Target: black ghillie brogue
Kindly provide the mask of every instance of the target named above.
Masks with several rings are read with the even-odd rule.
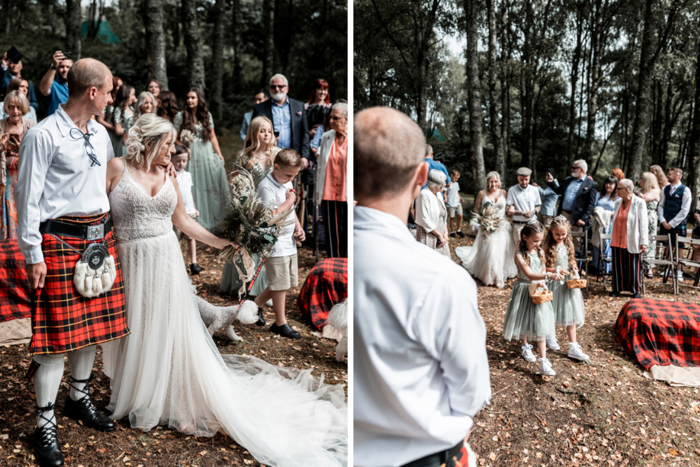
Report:
[[[71,386],[75,389],[85,395],[78,400],[74,402],[70,396],[67,397],[63,413],[67,416],[75,420],[82,421],[84,426],[106,432],[110,432],[115,430],[116,426],[114,422],[106,416],[99,412],[94,406],[89,396],[89,382],[91,378],[83,380],[78,380],[71,377]],[[85,383],[83,388],[80,389],[74,385],[76,383]]]
[[[64,460],[57,437],[57,425],[55,416],[48,418],[45,416],[45,412],[54,410],[54,404],[50,403],[45,407],[38,407],[39,417],[47,422],[42,428],[37,427],[35,433],[35,453],[38,464],[42,467],[59,467],[64,465]]]

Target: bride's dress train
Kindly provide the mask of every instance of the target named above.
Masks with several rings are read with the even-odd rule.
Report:
[[[512,240],[511,227],[505,216],[505,196],[501,196],[496,203],[485,197],[482,205],[485,209],[491,203],[494,214],[502,219],[499,229],[490,234],[484,233],[484,229],[480,228],[475,239],[473,246],[457,247],[455,252],[471,275],[477,278],[485,285],[494,285],[499,288],[504,288],[505,280],[517,276],[517,268],[514,261],[515,247]]]
[[[127,317],[131,335],[103,346],[104,369],[111,380],[112,395],[108,407],[116,420],[128,416],[132,427],[147,430],[161,424],[197,436],[212,436],[222,430],[244,447],[262,464],[274,466],[338,466],[347,464],[347,407],[342,386],[327,386],[311,376],[311,371],[274,366],[254,357],[230,355],[221,355],[200,317],[182,257],[180,247],[172,228],[171,217],[177,201],[176,189],[169,179],[153,198],[126,170],[110,196],[118,251],[124,277]]]

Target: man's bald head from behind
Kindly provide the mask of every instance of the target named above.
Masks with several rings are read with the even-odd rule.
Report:
[[[362,204],[367,200],[389,197],[401,194],[412,187],[411,183],[415,177],[418,167],[423,163],[426,142],[421,128],[405,114],[388,107],[374,107],[359,112],[354,119],[354,191],[357,200]]]

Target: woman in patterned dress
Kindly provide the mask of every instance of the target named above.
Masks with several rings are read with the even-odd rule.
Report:
[[[115,151],[115,156],[122,157],[126,155],[126,149],[124,142],[128,134],[128,128],[132,127],[134,112],[131,107],[136,101],[135,90],[132,86],[123,84],[117,93],[113,111],[114,133],[119,138],[118,147]]]
[[[273,131],[272,123],[265,117],[260,116],[255,118],[250,122],[244,143],[244,148],[237,158],[236,166],[245,168],[253,177],[256,190],[261,180],[272,170],[274,159],[281,148],[277,147]],[[242,283],[239,277],[236,267],[230,262],[225,262],[220,284],[220,291],[232,295],[237,296]],[[249,294],[256,296],[266,288],[268,283],[263,266]],[[259,265],[260,259],[258,255],[252,254],[256,269]],[[229,180],[238,172],[234,171],[229,176]],[[236,197],[236,192],[231,194]]]
[[[194,88],[187,93],[185,110],[178,113],[175,117],[173,123],[179,135],[178,139],[183,143],[187,138],[183,139],[183,132],[188,131],[193,139],[189,146],[191,158],[186,169],[191,173],[193,181],[193,196],[200,215],[196,220],[201,225],[211,231],[217,228],[225,216],[226,208],[230,195],[227,177],[224,165],[224,161],[214,129],[214,123],[203,94],[199,89]]]

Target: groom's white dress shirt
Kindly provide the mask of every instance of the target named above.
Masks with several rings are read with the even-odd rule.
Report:
[[[22,140],[19,153],[18,179],[15,191],[18,215],[17,238],[19,246],[27,264],[36,264],[44,260],[41,248],[42,236],[38,228],[41,222],[63,216],[83,216],[105,214],[110,208],[106,188],[107,162],[114,156],[113,148],[106,129],[94,120],[89,120],[87,126],[91,148],[87,147],[79,129],[65,112],[62,103],[56,112],[36,125],[25,134]],[[99,165],[92,163],[89,153],[95,155]]]
[[[473,424],[472,418],[490,400],[491,390],[485,343],[486,329],[478,310],[476,285],[469,274],[451,260],[415,240],[405,225],[396,217],[371,208],[355,207],[354,212],[354,452],[354,464],[361,467],[397,466],[455,446],[469,431]]]

